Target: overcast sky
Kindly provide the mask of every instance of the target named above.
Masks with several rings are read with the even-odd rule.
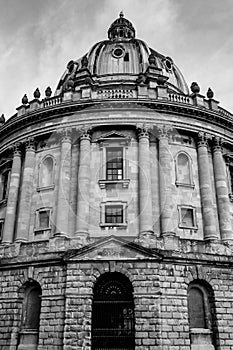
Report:
[[[15,108],[21,105],[21,100],[25,92],[31,100],[34,91],[38,86],[43,96],[47,86],[51,86],[53,93],[69,60],[81,57],[97,42],[107,38],[107,31],[110,25],[118,16],[122,9],[126,17],[132,22],[136,30],[136,36],[146,42],[151,47],[165,55],[171,57],[182,72],[189,86],[193,81],[197,81],[201,88],[201,93],[205,95],[209,86],[215,92],[215,99],[220,101],[221,106],[233,112],[233,0],[227,0],[61,0],[0,0],[0,115],[4,112],[6,119],[15,113]]]

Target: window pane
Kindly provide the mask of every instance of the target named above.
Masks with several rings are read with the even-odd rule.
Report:
[[[194,224],[194,216],[193,209],[183,208],[181,210],[181,222],[182,226],[188,227],[192,227],[196,226]]]
[[[202,291],[198,288],[192,288],[189,290],[188,299],[188,306],[189,314],[190,328],[204,328],[206,327],[205,316],[204,301],[204,297]]]
[[[53,160],[51,157],[47,157],[42,163],[41,165],[40,176],[40,184],[42,187],[51,186],[53,183]]]
[[[191,180],[189,165],[189,161],[188,156],[182,153],[178,155],[177,162],[177,178],[178,182],[188,184],[190,184]]]
[[[123,223],[123,206],[119,205],[115,205],[117,206],[105,206],[105,222],[108,223]]]
[[[121,175],[120,177],[119,173],[120,171],[120,174],[123,174],[123,149],[121,148],[110,148],[112,149],[107,149],[107,155],[106,174],[107,180],[120,180],[124,177]]]
[[[39,328],[40,313],[41,303],[40,291],[39,288],[35,288],[31,290],[31,291],[28,295],[27,300],[26,317],[25,324],[25,328],[30,329],[34,329],[38,330]]]
[[[49,226],[49,221],[50,211],[48,210],[44,211],[40,211],[39,214],[39,228],[48,228]]]

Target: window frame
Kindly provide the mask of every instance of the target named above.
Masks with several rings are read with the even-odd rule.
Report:
[[[39,164],[38,171],[38,182],[37,189],[38,193],[40,191],[54,189],[55,185],[55,165],[56,165],[54,157],[50,154],[46,154],[41,160]],[[52,159],[53,163],[52,172],[52,180],[50,185],[48,185],[44,186],[42,183],[41,178],[42,180],[41,174],[44,161],[48,158]]]
[[[5,220],[4,219],[0,219],[0,243],[2,241],[3,237],[4,226]]]
[[[9,167],[5,168],[0,169],[0,185],[2,190],[0,190],[0,203],[6,202],[8,198],[9,190],[10,186],[11,172],[11,168]],[[3,175],[5,180],[6,178],[6,181],[2,181]]]
[[[24,287],[24,293],[22,305],[21,326],[20,325],[19,340],[19,348],[22,346],[29,346],[34,349],[34,347],[37,347],[39,339],[40,322],[41,318],[42,295],[42,290],[40,284],[35,281],[28,281]],[[38,311],[37,320],[38,325],[37,328],[32,328],[28,327],[28,320],[31,316],[28,311],[30,311],[29,308],[30,295],[35,289],[38,293],[38,296],[40,299]]]
[[[108,135],[103,136],[98,140],[99,144],[100,152],[100,163],[99,180],[98,182],[101,189],[105,189],[107,185],[121,184],[123,188],[128,188],[130,181],[128,177],[128,148],[130,138],[126,136],[113,132]],[[118,179],[110,180],[107,179],[107,150],[116,148],[122,149],[122,179]]]
[[[114,181],[114,182],[122,180],[123,180],[124,173],[123,175],[124,162],[123,159],[124,159],[123,154],[123,148],[121,147],[107,147],[106,150],[106,180],[109,181]],[[113,153],[121,153],[121,157],[119,158],[117,154],[115,154],[113,158],[109,159],[109,157],[108,155],[110,152]],[[112,171],[112,179],[110,178],[111,176],[109,172]],[[118,171],[116,172],[118,173],[114,174],[114,170]],[[117,178],[113,178],[115,174]],[[116,164],[116,167],[114,167],[114,164]],[[121,176],[120,177],[120,178],[117,177]]]
[[[50,207],[44,207],[36,210],[35,221],[34,233],[35,237],[39,235],[43,235],[46,233],[51,232],[52,226],[52,218],[51,220],[52,214],[52,208]],[[40,213],[45,212],[46,210],[49,214],[48,219],[49,217],[49,223],[48,227],[40,227]]]
[[[179,222],[178,227],[182,229],[191,229],[196,230],[198,229],[196,213],[196,207],[189,205],[178,205],[178,210]],[[187,226],[183,224],[182,219],[182,209],[189,210],[191,210],[193,214],[192,213],[193,219],[193,226]]]
[[[176,155],[174,160],[175,164],[175,182],[176,186],[194,188],[195,186],[193,178],[193,172],[192,167],[193,169],[192,159],[190,155],[185,151],[179,151]],[[186,156],[188,160],[189,174],[189,183],[180,181],[179,173],[178,158],[182,154]]]
[[[123,228],[127,227],[127,202],[121,201],[105,201],[107,202],[102,202],[100,205],[100,227],[105,227],[112,228],[116,227],[117,228]],[[118,207],[116,208],[122,207],[122,222],[120,223],[113,223],[115,222],[110,223],[106,222],[106,208],[110,208],[110,207],[114,208]]]

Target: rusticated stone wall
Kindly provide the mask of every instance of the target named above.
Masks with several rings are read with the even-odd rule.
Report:
[[[215,294],[216,320],[218,327],[218,332],[216,336],[217,350],[231,350],[233,346],[232,336],[233,328],[233,285],[232,258],[209,255],[207,260],[203,254],[190,255],[196,262],[192,263],[181,254],[175,258],[169,254],[162,260],[147,258],[139,260],[119,260],[101,261],[97,259],[80,261],[76,256],[64,259],[60,258],[41,263],[37,260],[25,264],[17,263],[15,258],[13,269],[8,264],[10,259],[4,260],[0,267],[0,295],[1,301],[0,316],[0,350],[16,350],[21,323],[23,294],[22,287],[28,281],[36,281],[40,284],[42,291],[42,299],[38,350],[91,350],[91,333],[93,289],[98,277],[107,272],[119,272],[127,276],[133,287],[135,311],[135,350],[190,350],[189,325],[188,318],[187,297],[188,285],[195,280],[206,281],[212,288]],[[204,259],[202,264],[200,258]]]

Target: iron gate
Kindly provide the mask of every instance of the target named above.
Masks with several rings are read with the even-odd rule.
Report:
[[[105,280],[102,279],[97,285],[94,292],[92,325],[92,350],[134,350],[134,305],[131,291],[132,287],[129,290],[124,282],[118,279],[123,275],[116,273],[112,273],[110,274],[105,274]],[[115,279],[113,279],[110,275],[114,275]],[[127,279],[127,283],[129,286],[129,282]]]

